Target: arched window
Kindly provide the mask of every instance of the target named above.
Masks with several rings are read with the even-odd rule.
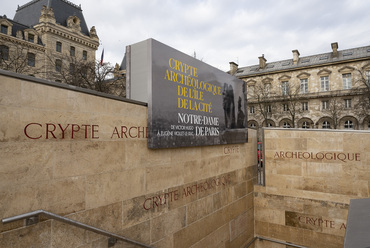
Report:
[[[256,128],[256,124],[252,122],[251,124],[250,122],[250,127],[252,128]]]
[[[310,127],[309,123],[306,121],[305,120],[302,124],[302,128],[305,129],[309,129]]]
[[[344,127],[346,129],[354,129],[353,122],[354,121],[348,120],[346,122],[345,120]]]
[[[322,129],[330,129],[330,122],[326,121],[325,120],[322,124]]]
[[[273,127],[273,124],[269,122],[267,123],[267,127]]]
[[[283,124],[283,128],[290,128],[290,124],[288,122],[284,122]]]

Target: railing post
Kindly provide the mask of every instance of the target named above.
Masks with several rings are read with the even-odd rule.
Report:
[[[112,247],[115,246],[116,242],[117,244],[117,239],[113,238],[110,237],[108,240],[108,247]]]
[[[35,215],[37,216],[28,217],[30,218],[25,219],[25,222],[26,226],[31,226],[29,225],[37,224],[39,221],[39,215]]]

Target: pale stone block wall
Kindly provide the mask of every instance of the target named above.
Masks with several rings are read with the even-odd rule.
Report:
[[[350,199],[363,198],[369,198],[370,165],[370,131],[334,131],[286,129],[264,129],[266,186],[255,186],[255,221],[256,235],[310,247],[326,248],[331,247],[343,247],[349,205]],[[264,241],[256,243],[256,247],[286,247]]]
[[[148,150],[146,137],[147,107],[143,105],[106,97],[102,94],[94,95],[74,90],[69,86],[56,87],[39,80],[34,81],[26,77],[17,78],[1,71],[0,76],[0,219],[36,210],[42,209],[158,247],[200,247],[242,247],[254,237],[254,202],[253,187],[255,178],[256,154],[256,130],[249,131],[249,142],[244,144],[172,149]],[[0,224],[0,247],[78,247],[107,247],[107,239],[99,235],[55,221],[44,220],[38,224],[26,227],[22,221],[9,224]],[[114,247],[128,247],[120,242]]]

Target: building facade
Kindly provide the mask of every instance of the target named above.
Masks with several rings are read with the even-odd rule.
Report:
[[[366,130],[370,129],[369,105],[370,67],[370,46],[354,48],[340,51],[337,43],[331,43],[332,51],[327,53],[304,57],[300,57],[299,50],[293,50],[292,59],[268,63],[263,54],[259,59],[259,64],[245,67],[238,68],[237,64],[230,62],[230,73],[246,82],[248,91],[248,127],[259,129],[259,139],[262,140],[260,128],[265,127],[334,129],[345,129]]]
[[[5,16],[0,17],[1,32],[0,33],[0,68],[7,70],[34,76],[59,82],[68,82],[68,74],[72,74],[78,64],[82,64],[95,63],[95,53],[99,45],[99,39],[96,32],[95,27],[88,28],[83,16],[81,7],[65,0],[34,0],[22,6],[19,6],[13,19],[10,19]]]

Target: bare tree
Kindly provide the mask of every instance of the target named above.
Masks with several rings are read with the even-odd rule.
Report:
[[[288,114],[293,126],[291,127],[295,129],[295,122],[297,114],[301,112],[301,98],[299,92],[300,94],[300,85],[293,83],[285,82],[280,86],[281,88],[281,101],[283,105],[287,105],[283,107],[287,108],[285,110]]]
[[[262,123],[265,123],[266,128],[268,126],[268,122],[267,120],[271,117],[272,113],[272,109],[273,109],[276,103],[273,99],[272,95],[275,95],[275,93],[271,91],[271,85],[269,84],[265,84],[261,82],[258,82],[254,87],[253,97],[255,98],[257,108],[256,109],[257,113],[259,113],[263,118]]]
[[[359,95],[359,99],[355,106],[355,111],[361,116],[365,117],[369,115],[370,115],[370,69],[355,69],[357,76],[354,82],[353,88],[352,90],[354,94]]]
[[[333,129],[337,129],[339,128],[339,124],[340,118],[344,109],[344,107],[342,99],[339,99],[342,101],[338,101],[338,97],[332,95],[328,101],[328,107],[326,110],[326,112],[328,115],[333,121]]]
[[[21,42],[11,41],[13,40],[5,42],[0,40],[0,67],[1,69],[23,74],[32,75],[36,76],[40,71],[38,65],[42,64],[42,56],[36,51],[33,50],[28,46]]]
[[[49,63],[48,70],[46,70],[47,77],[64,83],[98,91],[119,96],[125,96],[125,81],[123,77],[119,77],[115,75],[116,73],[115,68],[108,63],[101,64],[100,61],[87,61],[82,59],[78,60],[75,56],[61,55],[57,58],[53,56],[48,56]]]

